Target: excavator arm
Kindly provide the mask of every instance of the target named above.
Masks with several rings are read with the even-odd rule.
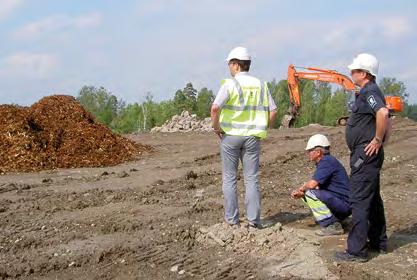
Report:
[[[294,65],[289,65],[288,70],[288,78],[287,78],[291,104],[299,108],[301,104],[299,88],[298,84],[300,79],[305,79],[333,83],[341,85],[344,89],[349,90],[356,90],[356,87],[352,81],[348,77],[333,70],[322,69],[310,67],[302,68],[312,72],[297,72]]]
[[[298,72],[295,66],[291,64],[288,68],[288,75],[287,79],[290,99],[290,107],[287,113],[281,121],[281,125],[286,128],[290,127],[299,113],[299,109],[301,105],[301,101],[299,87],[299,80],[303,79],[333,83],[342,86],[345,90],[352,91],[358,90],[352,80],[348,77],[333,70],[323,69],[311,67],[298,67],[308,71]],[[395,112],[402,111],[402,101],[400,97],[387,96],[386,98],[387,106],[390,110]],[[347,117],[341,117],[337,122],[342,125],[347,121]]]

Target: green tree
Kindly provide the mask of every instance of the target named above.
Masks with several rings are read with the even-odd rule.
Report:
[[[154,126],[160,126],[166,122],[166,120],[171,119],[173,115],[177,114],[177,111],[172,100],[168,100],[166,101],[162,101],[158,103],[154,103],[152,107],[152,112],[153,116]]]
[[[413,120],[417,121],[417,104],[411,104],[413,105],[407,104],[405,104],[404,109],[404,115]]]
[[[315,108],[314,117],[314,122],[323,124],[325,122],[326,118],[326,113],[327,107],[326,105],[331,102],[332,96],[332,91],[331,87],[329,83],[321,82],[317,82],[315,83],[314,94],[314,99],[316,104]]]
[[[409,94],[405,85],[402,81],[397,81],[397,79],[392,77],[385,77],[380,80],[379,85],[380,88],[382,92],[386,95],[401,96],[404,102],[408,101]]]
[[[269,90],[273,99],[277,106],[277,116],[273,127],[275,128],[279,128],[281,124],[281,121],[283,117],[288,111],[290,104],[288,85],[287,80],[280,80],[278,83],[274,80],[270,82],[269,81],[268,86]]]
[[[196,99],[197,101],[196,95],[197,91],[193,86],[191,83],[187,83],[183,90],[179,90],[175,93],[174,100],[174,104],[178,114],[185,110],[190,112],[191,113],[195,113],[196,111]]]
[[[336,90],[326,103],[325,106],[324,113],[324,117],[321,123],[321,124],[331,126],[335,125],[337,121],[340,117],[347,116],[348,112],[347,111],[347,100],[348,96],[347,93],[343,90]]]
[[[80,91],[76,99],[82,104],[85,109],[94,115],[97,120],[107,125],[110,125],[112,121],[117,115],[119,110],[121,110],[125,105],[124,101],[120,101],[113,94],[102,87],[97,88],[92,86],[84,86]]]
[[[178,114],[182,112],[183,110],[187,110],[188,105],[187,104],[187,98],[185,94],[184,94],[182,90],[177,90],[173,98],[174,106]]]
[[[149,91],[146,95],[145,100],[146,101],[141,104],[141,108],[142,116],[139,117],[139,124],[140,122],[139,130],[145,131],[150,129],[154,127],[155,125],[155,104],[153,100],[153,96]]]
[[[300,91],[301,105],[299,112],[300,112],[295,122],[295,126],[298,127],[304,126],[315,122],[315,85],[313,81],[307,80],[301,80],[299,84]]]
[[[137,103],[132,103],[134,104],[129,104],[119,112],[118,116],[113,120],[111,125],[114,129],[116,132],[123,133],[130,133],[135,132],[139,130],[139,125],[141,122],[142,114],[142,110],[141,106]]]
[[[214,96],[212,91],[207,89],[208,88],[202,88],[198,93],[196,103],[196,113],[199,118],[205,118],[210,116],[210,109],[211,105],[214,100]]]
[[[182,91],[186,97],[190,102],[195,102],[197,97],[197,91],[193,86],[191,82],[188,82],[185,87]]]

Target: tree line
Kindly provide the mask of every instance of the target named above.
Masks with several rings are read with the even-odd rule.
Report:
[[[210,116],[210,108],[215,96],[212,91],[204,87],[199,90],[195,89],[191,82],[186,84],[184,88],[177,90],[171,99],[156,102],[151,93],[147,93],[145,99],[142,103],[132,103],[128,104],[103,87],[85,86],[78,92],[77,99],[98,121],[110,127],[114,131],[120,133],[130,133],[147,131],[156,126],[160,126],[173,116],[186,110],[202,119]],[[301,104],[300,113],[295,122],[295,126],[299,127],[314,123],[331,126],[336,124],[336,120],[340,117],[348,115],[348,103],[353,100],[352,94],[338,88],[334,89],[330,84],[316,81],[301,80],[299,85],[301,94]],[[408,104],[409,93],[404,83],[393,78],[383,78],[378,82],[384,94],[401,96],[405,102],[404,110],[400,115],[417,121],[417,104]],[[288,110],[290,102],[287,81],[283,80],[278,81],[273,80],[267,83],[272,96],[278,108],[278,116],[274,124],[274,128],[279,128],[281,119]]]

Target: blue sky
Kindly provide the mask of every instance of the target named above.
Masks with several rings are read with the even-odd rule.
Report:
[[[182,0],[125,1],[95,0],[0,0],[0,103],[14,103],[29,105],[44,96],[56,93],[76,95],[83,85],[103,86],[127,102],[142,102],[147,92],[151,92],[157,100],[171,98],[175,91],[191,81],[197,89],[205,86],[217,92],[220,80],[229,74],[224,60],[230,49],[236,46],[247,46],[253,54],[252,73],[265,80],[285,78],[287,66],[291,63],[302,66],[328,67],[348,74],[346,67],[355,55],[361,52],[373,53],[380,61],[380,76],[391,76],[404,81],[411,95],[410,102],[417,102],[417,1],[350,1],[343,3],[335,1],[280,1],[264,0],[256,1]]]

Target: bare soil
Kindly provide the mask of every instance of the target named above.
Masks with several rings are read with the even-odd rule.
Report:
[[[230,229],[223,224],[223,205],[219,145],[217,138],[211,133],[144,134],[127,136],[135,142],[153,146],[154,152],[145,152],[138,160],[111,167],[63,169],[33,173],[6,174],[0,177],[0,279],[417,279],[417,157],[417,123],[396,118],[394,135],[386,149],[386,155],[382,176],[382,193],[385,204],[389,235],[389,253],[385,255],[372,255],[369,262],[362,264],[337,263],[332,260],[334,251],[344,249],[346,237],[318,238],[313,232],[318,228],[307,209],[298,201],[289,198],[290,190],[307,180],[315,168],[308,162],[303,151],[307,138],[318,131],[328,135],[333,146],[332,151],[347,167],[349,153],[344,140],[344,128],[324,127],[313,125],[304,128],[272,131],[269,138],[263,142],[261,163],[262,218],[265,229],[250,231],[244,228]],[[242,177],[239,186],[242,219],[244,223],[244,189]]]

